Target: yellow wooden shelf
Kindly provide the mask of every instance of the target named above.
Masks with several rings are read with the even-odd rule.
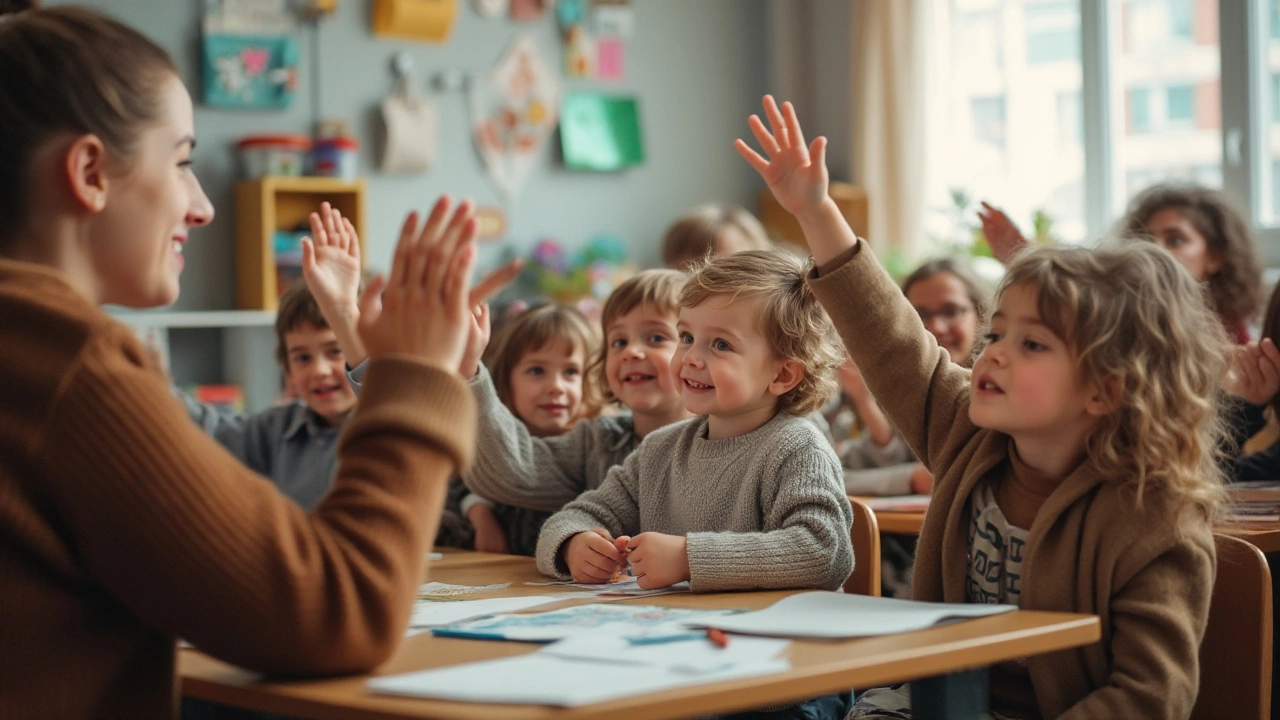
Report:
[[[279,293],[272,236],[278,231],[293,231],[306,226],[310,213],[317,211],[321,203],[327,201],[353,223],[360,238],[362,260],[365,255],[365,184],[363,180],[350,181],[320,177],[269,176],[238,183],[235,190],[236,216],[237,306],[245,310],[276,310]]]

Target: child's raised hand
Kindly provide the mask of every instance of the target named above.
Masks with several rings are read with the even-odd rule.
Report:
[[[751,115],[748,121],[749,126],[764,152],[764,158],[741,139],[735,140],[735,148],[760,174],[782,207],[798,217],[823,204],[828,199],[828,172],[825,163],[826,138],[820,137],[807,147],[794,109],[790,102],[785,102],[780,110],[772,96],[766,94],[763,105],[771,128],[767,128],[757,115]]]
[[[312,236],[302,240],[302,270],[308,286],[320,307],[325,310],[356,309],[361,266],[359,241],[353,224],[327,202],[323,202],[318,213],[313,212],[309,217]]]
[[[466,379],[472,379],[477,372],[480,360],[490,340],[491,334],[491,323],[489,306],[487,302],[483,302],[472,309],[466,350],[458,372]]]
[[[1259,342],[1253,342],[1235,348],[1232,360],[1232,367],[1226,383],[1226,389],[1232,394],[1254,405],[1266,405],[1280,392],[1280,351],[1276,347],[1272,339],[1266,338]]]
[[[1004,265],[1009,265],[1016,253],[1030,245],[1009,217],[1001,210],[984,201],[978,215],[985,236],[995,258]]]
[[[632,538],[628,545],[631,568],[637,577],[637,584],[644,589],[663,588],[690,579],[686,537],[647,531]]]
[[[438,200],[420,231],[417,213],[411,213],[403,225],[389,278],[379,277],[367,287],[360,303],[359,335],[369,356],[398,353],[416,356],[437,367],[456,373],[465,353],[471,324],[470,277],[476,254],[474,243],[478,231],[472,204],[465,200],[450,215],[451,203],[446,195]]]
[[[603,528],[597,528],[592,531],[579,533],[570,539],[564,551],[564,561],[575,581],[586,583],[602,583],[609,582],[615,572],[626,564],[626,556],[615,547],[611,534]]]

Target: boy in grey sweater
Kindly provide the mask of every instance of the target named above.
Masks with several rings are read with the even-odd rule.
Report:
[[[844,358],[831,322],[804,282],[805,268],[792,256],[776,251],[751,251],[713,258],[696,270],[680,295],[679,340],[671,371],[679,377],[685,407],[698,417],[654,431],[622,465],[612,469],[600,487],[585,493],[547,521],[538,541],[537,566],[544,574],[586,582],[604,582],[629,563],[644,588],[658,588],[687,580],[699,592],[769,588],[840,588],[852,569],[851,508],[844,492],[842,466],[827,441],[805,415],[820,406],[835,389],[835,371]]]

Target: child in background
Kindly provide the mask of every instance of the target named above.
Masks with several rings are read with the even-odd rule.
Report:
[[[1238,343],[1249,342],[1248,323],[1253,321],[1262,303],[1261,265],[1256,242],[1248,223],[1221,192],[1195,185],[1175,184],[1157,184],[1133,197],[1125,215],[1117,225],[1117,234],[1135,240],[1152,241],[1169,251],[1184,265],[1196,280],[1206,286],[1210,299],[1231,339]],[[996,257],[1007,264],[1013,253],[1029,244],[1008,217],[1000,210],[984,202],[979,214],[983,229]]]
[[[471,491],[495,501],[535,510],[555,512],[587,490],[599,487],[611,467],[621,463],[651,431],[688,417],[669,361],[675,351],[679,292],[687,276],[674,270],[645,270],[619,285],[605,302],[601,322],[605,343],[589,364],[587,385],[603,389],[606,400],[629,410],[630,414],[601,417],[574,425],[566,434],[538,438],[501,400],[490,373],[482,365],[471,382],[479,407],[478,458],[465,480]]]
[[[970,372],[957,366],[925,331],[916,313],[828,199],[823,137],[807,147],[793,108],[764,99],[772,132],[754,115],[749,122],[768,160],[737,140],[738,151],[760,172],[783,207],[797,216],[818,267],[808,281],[829,311],[874,394],[937,480],[916,555],[913,591],[916,600],[1013,603],[1027,609],[1095,614],[1101,619],[1102,643],[1075,651],[1035,656],[992,668],[991,710],[1007,717],[1100,718],[1188,717],[1198,690],[1198,649],[1205,629],[1216,561],[1211,520],[1222,500],[1221,473],[1214,459],[1222,425],[1215,404],[1226,369],[1227,341],[1220,322],[1205,305],[1191,275],[1168,254],[1144,243],[1106,250],[1048,249],[1020,253],[1003,281],[986,346]],[[909,718],[909,689],[872,689],[861,696],[850,717]]]
[[[1262,340],[1238,348],[1234,360],[1232,392],[1245,403],[1256,408],[1250,415],[1261,415],[1261,409],[1270,408],[1273,418],[1280,409],[1280,354],[1275,345],[1276,338],[1280,337],[1280,286],[1276,287],[1270,298],[1262,324]],[[1280,441],[1276,441],[1264,450],[1238,458],[1231,466],[1233,481],[1273,480],[1280,477]],[[1247,438],[1247,430],[1245,436],[1234,438],[1240,444]]]
[[[600,340],[595,328],[577,311],[569,307],[551,304],[527,310],[506,325],[500,333],[491,360],[493,382],[499,399],[507,409],[523,422],[533,437],[544,438],[563,434],[580,420],[594,420],[599,408],[592,385],[584,375],[586,359],[599,352]],[[551,513],[495,503],[472,493],[462,501],[462,510],[475,529],[475,550],[533,555],[541,525]]]
[[[697,417],[654,432],[596,489],[585,493],[545,523],[538,545],[538,567],[547,575],[584,582],[604,582],[629,563],[643,588],[658,588],[689,580],[693,591],[707,592],[767,588],[840,588],[852,570],[851,509],[844,491],[838,458],[813,423],[804,418],[835,391],[834,372],[842,358],[830,320],[804,284],[804,270],[799,261],[778,251],[748,251],[714,257],[696,271],[680,294],[679,346],[671,361],[671,373],[679,377],[685,407]]]
[[[277,338],[276,359],[284,373],[286,387],[297,400],[256,414],[232,413],[198,402],[185,393],[179,392],[191,418],[249,468],[271,479],[282,492],[308,511],[315,507],[331,487],[336,469],[338,436],[357,399],[345,376],[343,355],[335,336],[304,282],[297,282],[280,297],[275,326]]]
[[[722,204],[706,204],[698,207],[672,224],[665,233],[662,245],[663,262],[669,268],[684,271],[692,264],[714,255],[726,254],[746,250],[761,250],[770,248],[769,238],[763,226],[755,216],[740,207]]]

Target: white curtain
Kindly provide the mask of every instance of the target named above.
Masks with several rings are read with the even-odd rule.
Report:
[[[867,190],[869,198],[869,240],[878,253],[895,252],[914,260],[925,249],[924,237],[927,118],[926,114],[927,42],[932,0],[849,0],[854,3],[852,40],[853,68],[850,91],[852,134],[850,166],[853,182]]]

